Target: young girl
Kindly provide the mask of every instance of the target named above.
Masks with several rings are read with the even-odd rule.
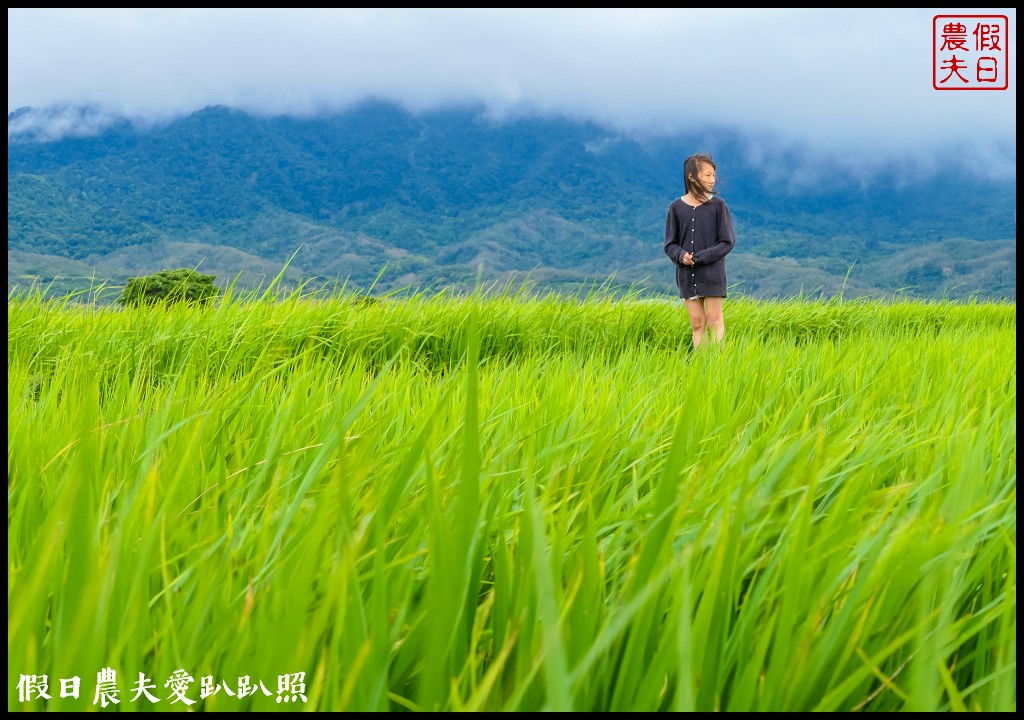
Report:
[[[676,282],[690,318],[694,348],[699,346],[708,327],[714,342],[721,342],[724,337],[723,299],[726,295],[725,257],[735,246],[735,238],[731,212],[723,200],[715,196],[716,166],[709,153],[698,153],[687,158],[683,167],[686,194],[671,203],[667,214],[664,251],[676,265]]]

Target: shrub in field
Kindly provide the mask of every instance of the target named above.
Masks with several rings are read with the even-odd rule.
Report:
[[[191,269],[182,268],[174,270],[165,270],[155,274],[129,278],[124,288],[119,303],[126,306],[134,306],[164,304],[183,302],[188,303],[200,303],[209,301],[218,296],[220,291],[214,284],[215,276],[199,273]]]

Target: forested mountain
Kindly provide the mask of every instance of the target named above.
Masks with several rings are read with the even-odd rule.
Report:
[[[369,102],[346,112],[317,118],[263,117],[215,106],[163,125],[143,127],[120,120],[91,135],[40,136],[47,111],[24,109],[9,115],[8,174],[8,289],[42,281],[60,290],[178,267],[193,267],[243,285],[266,283],[287,264],[286,281],[320,286],[346,281],[350,287],[384,292],[405,288],[469,288],[479,281],[525,282],[542,291],[572,292],[595,283],[642,287],[653,293],[674,293],[673,269],[662,249],[666,208],[683,191],[681,165],[686,155],[701,149],[714,153],[722,196],[732,208],[739,242],[728,261],[730,292],[766,297],[843,290],[846,297],[870,294],[939,297],[1015,298],[1015,180],[967,177],[962,167],[930,172],[908,164],[884,166],[862,175],[793,148],[763,147],[732,131],[710,128],[699,134],[642,138],[562,117],[490,120],[480,108],[467,107],[417,114],[387,103]]]

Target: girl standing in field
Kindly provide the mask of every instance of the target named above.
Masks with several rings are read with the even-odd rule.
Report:
[[[694,348],[699,346],[709,326],[713,342],[722,342],[725,332],[723,310],[723,300],[726,295],[725,257],[736,244],[731,212],[723,200],[715,196],[716,166],[709,153],[698,153],[687,158],[683,166],[686,194],[671,203],[667,214],[664,251],[676,265],[676,282],[690,318]]]

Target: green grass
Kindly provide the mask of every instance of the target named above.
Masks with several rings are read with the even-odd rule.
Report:
[[[190,673],[192,710],[277,709],[278,676],[305,672],[306,710],[1016,710],[1016,312],[1014,304],[728,299],[726,344],[691,349],[685,309],[676,302],[609,297],[423,296],[376,300],[340,295],[316,300],[297,293],[282,297],[234,296],[204,309],[119,308],[8,295],[8,542],[9,710],[91,709],[100,669],[116,670],[122,710],[179,709],[165,683],[180,668]],[[52,701],[18,699],[21,675],[47,676]],[[133,698],[140,672],[150,679],[160,703]],[[80,699],[60,698],[60,678],[81,677]],[[244,675],[271,693],[231,698]],[[203,676],[223,689],[200,701]]]

